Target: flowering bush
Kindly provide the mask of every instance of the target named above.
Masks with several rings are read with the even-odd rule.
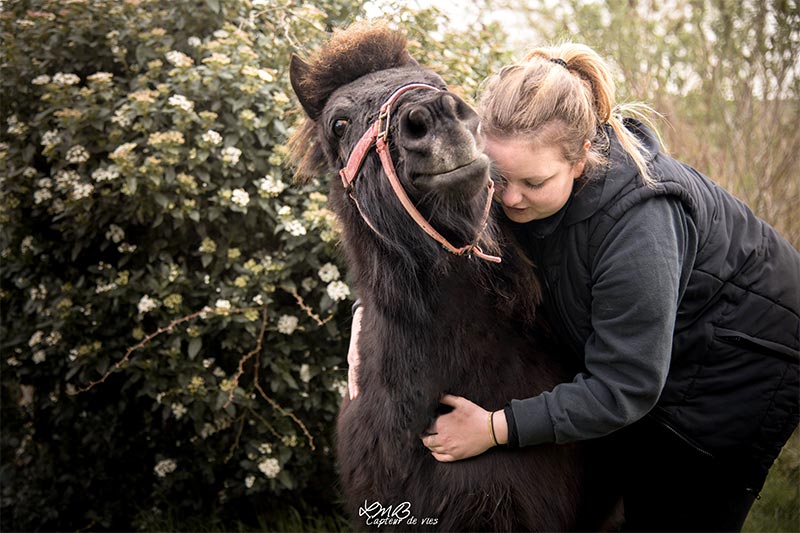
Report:
[[[318,492],[332,501],[331,428],[346,385],[344,363],[352,293],[336,252],[337,226],[326,206],[325,183],[291,188],[291,172],[284,167],[285,141],[294,119],[287,72],[290,53],[319,40],[359,3],[329,0],[313,6],[288,1],[42,0],[4,3],[0,11],[4,56],[0,174],[0,230],[2,333],[2,510],[4,525],[12,529],[127,529],[165,511],[189,514],[205,508],[240,509],[247,503],[264,511],[282,500]],[[454,69],[451,83],[473,89],[495,55],[480,52],[442,60]],[[403,12],[397,18],[417,32],[416,50],[445,50],[446,41],[426,37],[437,21],[435,12]],[[449,36],[450,42],[465,46],[468,39]]]

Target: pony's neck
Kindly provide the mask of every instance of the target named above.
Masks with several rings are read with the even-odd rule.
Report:
[[[370,250],[361,249],[349,256],[355,260],[352,265],[357,281],[357,289],[362,298],[371,302],[372,306],[386,315],[407,323],[409,329],[413,330],[430,325],[435,318],[458,299],[453,297],[459,292],[480,297],[479,292],[486,291],[481,280],[489,275],[490,266],[476,257],[458,256],[446,256],[443,251],[435,258],[422,259],[400,254],[392,254],[376,247]]]
[[[479,264],[478,258],[458,257],[450,265],[450,269],[445,274],[418,266],[415,270],[408,267],[402,268],[387,261],[368,270],[374,276],[364,276],[365,285],[359,287],[359,291],[371,315],[372,336],[370,357],[374,358],[375,368],[394,404],[403,405],[393,423],[397,427],[420,432],[428,426],[441,394],[460,381],[464,358],[470,349],[468,336],[464,334],[492,313],[493,293],[480,283],[485,266]]]

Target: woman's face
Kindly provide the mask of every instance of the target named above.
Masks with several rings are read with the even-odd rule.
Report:
[[[502,178],[497,195],[507,216],[514,222],[524,223],[545,218],[559,211],[566,203],[570,196],[575,179],[582,174],[585,161],[573,164],[564,159],[558,147],[553,145],[538,146],[526,139],[513,137],[502,139],[487,138],[485,152],[492,161],[494,173]]]

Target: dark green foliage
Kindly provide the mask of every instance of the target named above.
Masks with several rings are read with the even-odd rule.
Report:
[[[4,1],[0,17],[2,48],[0,159],[0,303],[2,326],[2,458],[0,510],[3,530],[64,530],[197,529],[204,516],[244,527],[339,527],[332,445],[333,425],[345,384],[344,360],[352,299],[336,247],[336,222],[326,208],[326,179],[291,187],[291,169],[285,168],[285,141],[297,117],[287,74],[290,54],[311,49],[361,11],[360,1],[332,0],[301,5],[285,0]],[[471,94],[500,58],[500,42],[477,46],[466,36],[432,33],[440,24],[437,10],[414,12],[398,8],[396,16],[413,36],[412,53]],[[290,502],[320,523],[294,520],[285,505]],[[487,27],[477,29],[485,39],[497,31]]]

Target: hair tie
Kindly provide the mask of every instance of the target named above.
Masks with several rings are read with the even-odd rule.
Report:
[[[550,58],[549,61],[550,61],[559,65],[560,65],[566,69],[568,69],[567,63],[562,59],[560,58]]]

